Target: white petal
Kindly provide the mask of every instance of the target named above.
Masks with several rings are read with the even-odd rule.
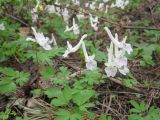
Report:
[[[85,3],[85,6],[86,8],[89,7],[89,3]]]
[[[113,36],[111,32],[108,27],[103,28],[105,29],[105,30],[108,34],[108,35],[112,41],[115,45],[121,48],[123,47],[117,39],[113,37]],[[114,35],[117,36],[117,34]]]
[[[48,40],[50,39],[49,38],[44,36],[44,35],[45,34],[36,32],[35,28],[33,26],[32,28],[33,32],[36,39],[35,38],[35,42],[36,42],[42,47],[46,50],[50,50],[51,48],[50,43],[52,42]]]
[[[55,47],[56,45],[57,47],[57,43],[55,38],[52,32],[52,38],[50,42],[51,44],[53,41]]]
[[[105,71],[108,77],[115,77],[115,76],[117,72],[117,68],[115,67],[107,67],[106,66]]]
[[[97,62],[95,60],[91,60],[87,62],[86,63],[86,68],[89,70],[93,70],[97,69]]]
[[[68,50],[66,50],[62,56],[65,58],[67,58],[69,53],[72,53]]]
[[[56,13],[55,6],[53,5],[46,5],[46,8],[49,13]]]
[[[52,48],[49,44],[45,44],[47,45],[41,46],[46,50],[51,50]]]
[[[113,52],[113,42],[110,43],[110,48],[106,50],[108,50],[108,64],[111,64],[112,63],[114,59]]]
[[[70,16],[69,17],[69,13],[67,9],[68,8],[64,8],[64,10],[62,12],[63,18],[66,23],[68,23],[69,18]]]
[[[72,46],[67,40],[67,49],[63,55],[64,58],[69,56],[67,55],[74,52],[75,52],[79,49],[83,41],[87,36],[87,34],[84,34],[81,38],[78,44],[74,47],[72,47]]]
[[[69,26],[67,25],[64,32],[67,32],[73,30],[73,26],[69,28]]]
[[[127,75],[129,72],[129,70],[127,66],[122,66],[124,67],[119,68],[119,72],[124,75]]]
[[[74,34],[79,34],[80,33],[78,25],[75,23],[75,18],[73,18],[73,30]]]
[[[87,52],[86,49],[85,44],[86,43],[82,42],[82,47],[85,59],[85,62],[88,62],[89,61],[89,57]]]
[[[28,41],[36,42],[36,40],[30,37],[29,37],[25,40]]]
[[[127,51],[128,54],[130,54],[133,50],[131,46],[131,44],[127,44],[127,42],[124,46],[124,50]]]
[[[1,23],[0,26],[0,30],[3,30],[1,31],[5,30],[5,27],[3,23]]]
[[[76,52],[80,47],[83,41],[87,36],[87,34],[84,34],[81,38],[79,42],[73,49],[74,52]]]
[[[127,58],[125,56],[121,56],[117,58],[115,58],[116,67],[117,66],[119,68],[123,66],[127,66]]]

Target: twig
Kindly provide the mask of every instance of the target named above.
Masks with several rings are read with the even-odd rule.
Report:
[[[20,19],[7,13],[5,13],[5,15],[19,22],[28,27],[29,25]]]
[[[109,109],[111,105],[112,99],[112,95],[110,95],[109,104],[108,102],[108,107],[106,109],[105,115],[108,115]]]
[[[159,31],[160,29],[160,28],[156,28],[148,27],[136,26],[122,26],[122,28],[127,29],[142,29],[151,30],[155,30]]]
[[[121,81],[114,78],[110,78],[108,79],[122,86],[124,86],[122,82]],[[128,87],[128,88],[133,90],[139,93],[143,93],[143,91],[135,87]],[[125,85],[125,87],[126,87],[126,86]]]
[[[62,62],[73,69],[77,71],[80,71],[80,69],[68,63],[60,58],[57,59]]]

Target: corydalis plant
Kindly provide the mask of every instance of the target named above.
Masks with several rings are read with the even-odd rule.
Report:
[[[76,35],[80,34],[79,26],[75,23],[75,18],[73,18],[73,24],[69,29],[69,26],[67,24],[65,31],[63,32],[74,31],[72,32]]]
[[[108,60],[105,64],[106,68],[105,67],[105,71],[108,77],[113,77],[117,74],[118,69],[121,74],[125,75],[130,72],[129,71],[127,64],[127,56],[126,58],[125,53],[126,51],[129,55],[133,50],[130,44],[126,43],[126,41],[127,37],[126,37],[120,42],[118,38],[118,34],[116,32],[115,37],[112,35],[110,30],[108,29],[110,28],[105,27],[106,33],[107,31],[109,38],[110,36],[111,41],[110,48],[108,50]]]
[[[78,44],[74,47],[68,42],[70,41],[67,41],[67,49],[63,55],[64,58],[68,57],[69,54],[72,53],[76,52],[80,47],[83,41],[87,36],[87,34],[84,34],[81,38]]]
[[[95,70],[97,67],[97,63],[94,59],[95,57],[94,53],[92,56],[88,56],[88,55],[85,45],[84,40],[82,43],[83,52],[85,57],[86,67],[88,70]]]
[[[96,17],[91,16],[93,15],[91,13],[90,15],[90,23],[92,28],[96,31],[98,30],[98,26],[97,26],[99,22],[98,19],[97,15]]]
[[[83,40],[87,37],[87,34],[84,34],[81,38],[78,44],[74,47],[72,47],[72,46],[67,40],[67,49],[63,55],[64,58],[69,56],[67,55],[74,52],[75,52],[79,49],[82,44],[82,47],[85,59],[86,64],[86,68],[89,70],[95,70],[97,67],[97,62],[94,60],[95,56],[96,55],[89,56],[86,49],[85,44]]]
[[[54,35],[53,37],[53,33],[52,35],[52,39],[50,41],[48,37],[45,37],[43,33],[39,33],[35,31],[37,30],[33,27],[32,26],[33,33],[35,37],[35,39],[34,39],[30,37],[27,38],[26,41],[32,41],[37,43],[46,50],[51,50],[52,49],[51,45],[53,42],[56,47],[57,45]]]

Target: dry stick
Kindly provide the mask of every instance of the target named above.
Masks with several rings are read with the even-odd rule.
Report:
[[[29,25],[20,19],[7,13],[5,13],[5,15],[21,23],[26,26],[30,26]]]
[[[147,27],[135,26],[121,26],[122,28],[127,29],[142,29],[151,30],[155,30],[160,31],[160,28],[155,28]]]
[[[107,109],[106,110],[105,115],[108,115],[109,109],[111,105],[112,101],[112,95],[110,95],[110,97]]]
[[[105,22],[118,26],[124,29],[142,29],[151,30],[155,30],[160,31],[160,28],[147,27],[139,26],[124,26],[120,24],[116,23],[109,19],[103,17],[99,17],[99,19]],[[75,8],[60,5],[54,4],[54,5],[58,7],[72,9],[70,10],[78,11],[84,14],[89,15],[89,12],[80,10],[81,9],[78,10]],[[94,17],[97,15],[93,15]]]
[[[114,78],[110,78],[108,79],[122,86],[124,86],[122,82],[121,81]],[[127,87],[139,93],[143,93],[143,91],[135,87]],[[125,85],[125,87],[126,87],[126,86]]]
[[[57,58],[57,59],[65,64],[73,69],[77,71],[80,71],[80,69],[68,63],[60,58]]]

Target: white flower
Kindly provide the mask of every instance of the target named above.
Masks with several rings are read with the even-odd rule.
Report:
[[[107,4],[105,8],[105,13],[109,12],[108,11],[109,6]]]
[[[36,12],[38,11],[34,8],[31,10],[32,22],[36,22],[38,18],[38,16]]]
[[[69,54],[72,53],[76,52],[80,47],[83,41],[87,36],[87,34],[84,34],[81,38],[78,44],[74,47],[72,47],[72,46],[69,42],[68,40],[67,43],[67,49],[63,55],[64,58],[68,57]]]
[[[38,9],[40,3],[39,0],[36,0],[37,3],[36,4],[35,8],[34,8],[31,10],[32,22],[36,22],[38,18],[38,17],[37,13]]]
[[[112,34],[108,27],[103,28],[105,29],[105,30],[108,34],[108,35],[113,43],[118,47],[124,49],[129,55],[133,50],[130,44],[125,43],[127,38],[127,36],[125,36],[125,37],[120,43],[118,39],[118,34],[116,33],[114,38]],[[116,35],[117,37],[117,39],[115,39]]]
[[[75,19],[73,17],[73,31],[75,35],[76,33],[76,35],[80,33],[79,27],[78,26],[75,22]]]
[[[104,5],[104,3],[100,3],[98,9],[101,11],[103,11]]]
[[[26,41],[30,41],[35,42],[37,41],[31,37],[27,37]]]
[[[52,48],[50,44],[52,43],[52,39],[51,42],[48,37],[45,37],[43,33],[37,33],[34,27],[32,27],[33,33],[35,37],[35,40],[31,38],[27,38],[26,40],[29,41],[37,42],[38,44],[46,50],[51,50]]]
[[[117,72],[117,68],[113,66],[107,66],[109,67],[105,67],[105,71],[107,75],[107,77],[115,77]]]
[[[73,30],[73,26],[71,27],[70,28],[67,24],[64,32],[68,32]]]
[[[53,45],[57,47],[57,43],[55,38],[53,34],[52,33],[52,37],[51,41],[47,41],[50,43],[51,43],[55,44]]]
[[[55,4],[59,6],[55,6],[56,13],[59,17],[61,14],[60,15],[61,12],[61,8],[59,7],[61,4],[60,5],[59,0],[56,0]]]
[[[79,7],[80,3],[80,0],[72,0],[72,1],[74,5],[78,5]]]
[[[127,75],[129,72],[129,70],[127,66],[121,66],[123,67],[119,68],[119,72],[124,75]]]
[[[86,19],[87,17],[83,14],[78,14],[76,15],[78,19],[79,20]]]
[[[108,2],[110,0],[103,0],[104,3]]]
[[[88,56],[88,54],[86,50],[85,44],[86,43],[82,42],[82,46],[84,55],[85,56],[86,68],[89,70],[95,70],[97,67],[97,62],[94,60],[95,56],[96,55]]]
[[[70,17],[69,14],[67,7],[66,9],[65,7],[63,11],[62,9],[62,15],[65,22],[68,23],[69,17]]]
[[[97,15],[94,19],[91,13],[90,15],[89,13],[90,17],[90,23],[92,28],[96,31],[98,30],[98,23],[99,23]]]
[[[96,2],[92,2],[89,7],[90,7],[91,10],[95,10],[96,7],[95,6]]]
[[[56,13],[55,6],[53,5],[46,5],[46,8],[49,13]]]
[[[129,4],[129,0],[116,0],[116,2],[114,3],[112,3],[111,7],[118,7],[122,9],[123,9]]]
[[[105,63],[105,67],[106,65],[105,70],[105,71],[108,77],[114,77],[115,76],[117,72],[117,68],[115,64],[113,53],[113,44],[111,41],[110,47],[111,48],[107,49],[108,53],[108,62]]]
[[[1,31],[5,30],[5,27],[3,23],[1,23],[0,26],[0,30],[3,30]]]
[[[85,3],[85,7],[88,8],[89,7],[89,3],[87,3],[89,2]]]
[[[75,22],[75,18],[73,18],[73,23],[72,27],[68,28],[70,27],[67,25],[65,31],[63,32],[73,31],[73,33],[77,35],[80,34],[80,31],[78,26]]]

